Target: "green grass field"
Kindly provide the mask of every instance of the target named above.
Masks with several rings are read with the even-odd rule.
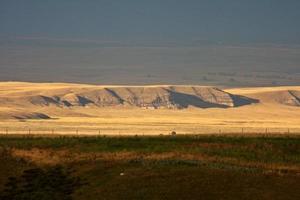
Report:
[[[10,199],[124,199],[300,199],[300,136],[214,136],[210,135],[176,136],[164,136],[142,137],[138,136],[126,137],[70,137],[23,136],[0,136],[0,191],[4,194],[3,198],[8,198],[9,189],[15,193]],[[54,189],[60,185],[70,189],[66,192],[62,188]],[[75,184],[71,180],[80,180],[80,184]],[[24,191],[28,186],[32,190]],[[52,186],[46,185],[52,182]]]

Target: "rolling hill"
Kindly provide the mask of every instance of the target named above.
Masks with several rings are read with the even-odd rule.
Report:
[[[194,107],[195,108],[226,108],[242,106],[254,103],[258,103],[258,100],[238,95],[234,95],[213,87],[189,86],[97,86],[87,85],[65,84],[9,83],[2,83],[2,88],[6,88],[0,91],[0,107],[26,108],[30,112],[26,114],[18,112],[13,113],[13,117],[17,118],[41,118],[45,119],[47,116],[40,113],[31,113],[31,109],[35,110],[43,107],[64,109],[76,107],[94,107],[94,109],[99,109],[105,107],[123,107],[125,108],[134,107],[146,109],[182,109]]]
[[[279,132],[300,132],[300,87],[296,86],[278,87],[263,87],[219,89],[215,87],[190,85],[159,85],[139,86],[95,85],[56,83],[1,82],[0,87],[0,132],[4,133],[6,129],[22,133],[29,128],[35,132],[48,133],[55,129],[62,133],[73,133],[78,129],[85,133],[96,134],[100,132],[104,134],[136,134],[143,133],[150,134],[167,133],[174,129],[179,133],[207,133],[226,132],[230,133],[243,131],[252,132],[266,132],[266,128]]]

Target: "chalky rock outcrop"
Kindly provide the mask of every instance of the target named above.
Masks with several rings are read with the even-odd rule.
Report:
[[[238,95],[234,95],[213,87],[189,86],[119,86],[121,87],[114,86],[110,87],[99,87],[77,88],[72,88],[53,90],[51,92],[43,91],[33,91],[29,94],[20,97],[20,94],[17,98],[11,97],[5,97],[7,103],[22,105],[40,106],[43,107],[47,106],[68,107],[87,107],[85,106],[106,107],[120,106],[127,107],[137,107],[147,109],[183,109],[191,107],[198,108],[228,108],[241,106],[259,102],[257,100]],[[292,104],[292,103],[297,104],[297,99],[295,98],[294,102],[286,102]]]

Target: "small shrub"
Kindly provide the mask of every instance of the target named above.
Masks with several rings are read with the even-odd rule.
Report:
[[[175,130],[174,132],[173,130],[171,133],[172,136],[175,136],[176,134]]]

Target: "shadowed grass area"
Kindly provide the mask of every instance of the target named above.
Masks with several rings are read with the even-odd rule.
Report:
[[[221,169],[199,166],[188,165],[181,163],[166,165],[146,165],[122,163],[108,163],[94,164],[100,167],[96,168],[82,163],[81,167],[86,168],[85,175],[86,179],[90,180],[90,185],[79,190],[77,194],[79,199],[173,199],[244,199],[249,200],[258,199],[297,199],[300,194],[297,189],[299,184],[299,177],[289,176],[274,176],[253,172],[245,172],[225,169]],[[120,173],[125,173],[121,177]]]
[[[299,164],[300,162],[300,136],[259,136],[255,137],[251,136],[213,136],[205,135],[203,136],[178,136],[136,137],[63,137],[22,137],[18,136],[12,137],[0,137],[0,146],[5,147],[10,147],[24,149],[38,148],[45,149],[65,149],[72,148],[72,151],[87,152],[116,152],[125,151],[147,153],[160,153],[174,151],[188,153],[202,153],[213,156],[228,157],[252,161],[275,162],[286,163],[284,162]]]
[[[299,199],[300,171],[300,136],[242,136],[206,135],[182,136],[133,137],[80,137],[4,136],[0,137],[0,147],[1,153],[0,162],[5,164],[0,165],[1,178],[0,183],[0,192],[9,177],[19,177],[26,170],[38,167],[45,171],[53,166],[59,165],[67,169],[72,168],[71,176],[78,177],[88,184],[77,189],[69,198],[76,199],[219,199]]]

